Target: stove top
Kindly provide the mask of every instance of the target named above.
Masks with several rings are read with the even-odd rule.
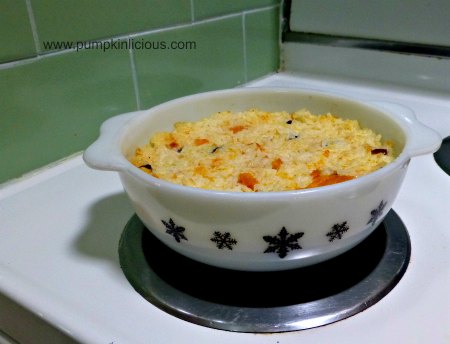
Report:
[[[78,154],[57,165],[0,188],[0,321],[3,331],[22,342],[32,342],[53,330],[63,334],[66,339],[86,343],[174,343],[187,342],[225,344],[232,343],[278,343],[282,344],[342,342],[349,343],[444,343],[450,341],[450,300],[448,293],[450,286],[450,222],[449,218],[450,176],[441,169],[432,154],[412,159],[402,188],[392,208],[406,228],[410,239],[411,253],[409,264],[400,280],[386,295],[361,312],[329,324],[299,331],[255,333],[242,332],[238,329],[223,330],[193,323],[186,317],[175,316],[148,301],[137,292],[122,270],[118,247],[120,239],[133,212],[116,174],[89,169]],[[450,98],[441,94],[432,94],[417,90],[308,75],[281,73],[266,77],[246,86],[294,87],[314,89],[400,103],[413,109],[421,121],[439,131],[444,138],[450,135]],[[259,301],[256,293],[239,305],[222,290],[219,301],[217,293],[211,292],[205,302],[213,302],[232,307],[256,308],[262,310],[293,306],[282,298],[272,305]],[[187,283],[176,288],[193,298],[202,299],[188,291],[196,285]],[[302,285],[297,302],[315,302],[311,295],[305,294]],[[271,285],[283,291],[283,277],[279,285]],[[317,294],[327,297],[327,292],[316,289]],[[35,321],[29,323],[26,316],[33,316]],[[365,283],[368,279],[363,277],[359,283]],[[354,258],[356,264],[364,258]],[[213,289],[218,285],[211,281]],[[42,322],[47,324],[44,332]]]

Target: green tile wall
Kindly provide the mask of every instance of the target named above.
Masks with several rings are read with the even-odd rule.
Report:
[[[241,15],[230,18],[199,24],[188,27],[152,34],[142,37],[145,41],[158,42],[195,42],[195,49],[185,50],[139,50],[135,52],[136,68],[138,77],[141,103],[144,109],[172,98],[194,93],[215,89],[234,87],[245,81],[243,34],[242,21]]]
[[[100,124],[107,118],[125,112],[147,108],[164,101],[184,95],[210,90],[233,87],[278,70],[278,23],[279,1],[267,0],[236,1],[172,0],[131,0],[127,1],[111,0],[2,0],[0,4],[0,91],[0,158],[3,163],[0,173],[0,184],[84,149],[97,137]],[[149,49],[122,47],[104,51],[98,49],[47,51],[42,46],[43,41],[75,41],[99,39],[144,42]],[[162,49],[162,41],[170,48],[171,41],[191,46],[183,49]]]
[[[246,46],[247,66],[247,78],[250,80],[261,76],[272,70],[277,70],[279,63],[278,38],[279,13],[277,8],[265,11],[252,12],[245,15]]]
[[[0,154],[3,165],[1,176],[4,180],[18,176],[23,173],[85,148],[86,144],[97,136],[99,125],[112,114],[135,110],[136,106],[127,51],[120,51],[106,54],[96,51],[85,51],[77,53],[69,53],[57,55],[1,71],[0,94],[2,94],[0,136]]]
[[[190,0],[75,0],[31,0],[39,36],[41,40],[41,46],[43,50],[42,41],[68,40],[73,41],[83,41],[114,36],[122,34],[142,31],[177,24],[191,22]]]
[[[36,54],[34,41],[25,0],[1,0],[0,3],[0,63],[34,55]]]

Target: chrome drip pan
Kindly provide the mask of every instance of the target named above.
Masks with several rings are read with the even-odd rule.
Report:
[[[135,290],[152,304],[166,312],[184,320],[200,325],[217,329],[240,332],[265,333],[302,330],[332,323],[354,315],[376,303],[393,289],[405,272],[410,259],[410,242],[408,233],[400,218],[391,210],[382,223],[368,238],[351,250],[335,258],[313,266],[284,271],[270,272],[245,272],[218,268],[199,263],[180,255],[164,245],[149,232],[135,214],[125,227],[119,246],[120,264],[125,275]]]

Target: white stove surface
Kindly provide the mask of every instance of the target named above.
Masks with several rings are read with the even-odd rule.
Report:
[[[255,334],[235,333],[198,326],[169,315],[148,302],[135,291],[123,275],[118,260],[118,241],[125,225],[132,215],[133,211],[124,193],[117,173],[90,170],[78,156],[0,189],[0,291],[6,298],[15,302],[75,340],[83,343],[146,344],[200,343],[233,344],[363,343],[450,343],[450,178],[435,163],[432,155],[413,158],[399,195],[393,207],[406,226],[411,238],[412,252],[410,264],[403,278],[389,294],[367,310],[339,322],[310,330],[275,334]],[[280,73],[254,82],[249,86],[275,86],[309,88],[401,103],[412,108],[420,120],[439,131],[443,137],[450,135],[450,97],[413,90],[322,78],[305,75],[293,75]],[[20,331],[34,331],[20,328],[10,336],[20,336]]]

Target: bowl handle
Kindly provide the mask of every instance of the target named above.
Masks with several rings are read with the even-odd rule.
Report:
[[[90,145],[84,152],[83,159],[88,166],[95,169],[111,171],[123,171],[128,166],[128,162],[123,155],[120,148],[119,135],[124,125],[129,121],[143,112],[144,111],[137,111],[115,116],[105,121],[100,128],[100,134],[97,140]]]
[[[432,153],[438,150],[442,142],[442,137],[438,132],[419,121],[413,111],[409,108],[402,105],[392,103],[383,101],[370,101],[370,103],[389,112],[397,117],[401,118],[409,129],[409,134],[412,138],[406,148],[408,155],[412,157]]]

